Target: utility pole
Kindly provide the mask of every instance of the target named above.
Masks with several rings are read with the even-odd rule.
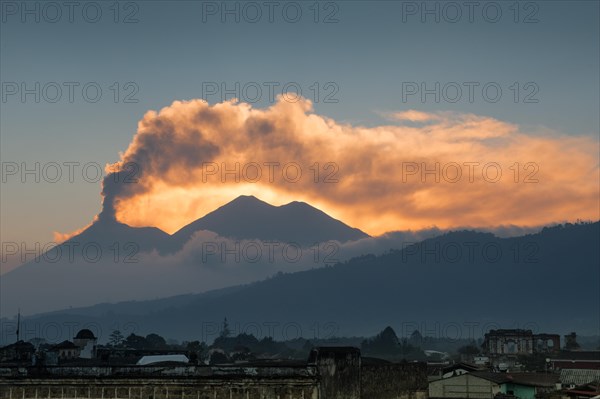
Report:
[[[19,342],[20,338],[20,307],[18,310],[18,316],[16,332],[17,340],[15,341]]]

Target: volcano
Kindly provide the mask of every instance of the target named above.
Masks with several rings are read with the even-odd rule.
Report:
[[[317,264],[288,263],[281,265],[264,261],[261,266],[246,267],[237,263],[219,262],[215,256],[210,259],[218,263],[209,265],[202,254],[206,238],[213,241],[215,234],[225,241],[244,240],[274,241],[285,244],[296,244],[307,247],[327,241],[346,242],[368,237],[365,233],[329,216],[320,210],[302,202],[294,202],[281,206],[273,206],[252,196],[241,196],[170,235],[156,227],[133,227],[119,222],[105,214],[82,232],[53,248],[3,275],[0,281],[2,315],[14,313],[19,306],[32,312],[46,311],[67,306],[82,306],[104,301],[153,298],[191,292],[198,292],[261,279],[278,271],[313,267]],[[183,251],[184,247],[196,233],[205,234]],[[229,242],[229,248],[235,248],[235,243]]]
[[[351,227],[304,202],[295,201],[281,206],[273,206],[253,196],[241,196],[201,218],[187,225],[172,235],[173,242],[181,245],[188,241],[195,232],[202,230],[208,230],[216,233],[223,237],[238,239],[254,239],[264,241],[293,242],[302,245],[311,245],[317,242],[333,241],[346,242],[369,237],[365,232]]]
[[[351,227],[304,202],[295,201],[281,206],[274,206],[253,196],[239,196],[239,197],[189,224],[170,235],[155,227],[132,227],[107,217],[98,218],[92,225],[81,233],[69,239],[67,243],[83,244],[93,242],[106,247],[117,242],[124,244],[131,242],[136,244],[140,251],[148,252],[154,249],[161,253],[173,253],[179,251],[198,231],[210,231],[222,237],[240,240],[249,240],[272,241],[310,246],[316,243],[330,241],[347,242],[369,237],[365,232]]]

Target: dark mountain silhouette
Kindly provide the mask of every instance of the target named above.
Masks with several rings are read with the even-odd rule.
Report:
[[[260,282],[197,295],[190,295],[151,301],[108,304],[47,314],[28,319],[30,323],[66,322],[101,326],[106,335],[111,325],[129,325],[141,332],[151,331],[174,338],[213,340],[224,316],[242,333],[246,327],[266,335],[270,332],[288,339],[300,329],[305,337],[333,335],[371,335],[390,324],[401,337],[417,329],[429,335],[469,338],[467,334],[480,336],[491,328],[528,328],[540,332],[559,332],[577,331],[583,334],[597,334],[596,317],[600,311],[599,288],[600,275],[598,243],[600,239],[600,223],[566,225],[543,229],[540,233],[513,238],[498,238],[491,234],[466,231],[448,233],[380,256],[366,255],[334,266],[287,274],[281,274]]]
[[[171,236],[156,227],[132,227],[108,218],[96,220],[89,228],[67,241],[82,244],[92,242],[108,246],[118,243],[135,243],[141,251],[157,250],[161,253],[179,251],[197,231],[207,230],[224,237],[241,240],[246,239],[267,240],[304,245],[312,245],[316,242],[335,240],[341,242],[351,241],[369,237],[365,232],[351,227],[304,202],[295,201],[279,207],[273,206],[252,196],[241,196],[199,219],[185,226]]]
[[[171,236],[158,228],[152,227],[132,227],[122,223],[109,219],[102,219],[95,222],[89,227],[79,234],[66,241],[63,245],[73,243],[83,245],[87,243],[97,243],[103,247],[109,247],[117,243],[125,244],[132,243],[136,245],[140,251],[148,251],[165,248]]]
[[[333,240],[341,242],[369,237],[360,230],[352,228],[305,203],[295,202],[277,207],[268,204],[252,196],[241,196],[171,235],[153,227],[131,227],[108,217],[99,218],[87,229],[63,243],[5,274],[0,278],[0,311],[5,315],[15,313],[18,307],[28,309],[31,313],[73,306],[91,305],[100,301],[119,301],[136,298],[150,299],[190,292],[199,292],[263,279],[277,270],[319,266],[316,261],[311,265],[289,263],[284,265],[266,261],[248,266],[231,255],[222,262],[218,256],[202,258],[204,240],[212,240],[221,245],[229,239],[240,240],[270,240],[285,244],[292,243],[309,246],[317,242]],[[185,254],[179,252],[195,233],[201,230],[212,231]],[[217,272],[213,272],[207,265],[210,261]],[[213,232],[226,240],[214,239]],[[228,250],[234,249],[236,243],[229,243]]]
[[[317,242],[336,240],[340,242],[352,241],[368,237],[365,233],[358,229],[349,226],[304,202],[293,202],[279,207],[273,206],[252,196],[241,196],[201,218],[189,224],[173,234],[173,240],[176,245],[187,242],[194,233],[201,230],[207,230],[217,233],[221,236],[237,239],[254,239],[265,241],[293,242],[303,245],[311,245]]]

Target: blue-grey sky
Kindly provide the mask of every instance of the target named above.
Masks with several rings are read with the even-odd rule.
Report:
[[[2,1],[0,37],[1,123],[1,161],[26,165],[75,162],[73,183],[64,175],[56,184],[28,175],[22,184],[20,174],[3,176],[1,195],[1,241],[49,243],[54,231],[67,232],[83,227],[101,210],[100,184],[92,167],[83,179],[81,165],[102,165],[119,160],[119,153],[125,151],[146,111],[161,109],[176,100],[203,98],[213,103],[221,101],[221,93],[208,95],[205,90],[224,84],[232,89],[238,81],[248,97],[255,98],[253,81],[264,89],[254,107],[270,106],[266,82],[276,82],[275,94],[290,81],[299,84],[305,97],[313,100],[315,112],[345,124],[373,126],[391,123],[384,115],[411,109],[427,112],[452,111],[487,116],[518,125],[533,135],[562,134],[597,138],[599,133],[600,86],[599,1],[515,1],[478,2],[470,19],[468,3],[383,1],[291,2],[242,2],[164,1],[79,2],[69,22],[69,7],[60,1],[50,6],[43,2]],[[436,102],[433,96],[407,95],[406,90],[413,82],[433,87],[436,81],[449,90]],[[485,98],[481,88],[487,85],[503,89],[497,103]],[[21,99],[22,83],[32,89],[40,82],[39,104],[32,93]],[[475,82],[473,102],[469,102],[466,82]],[[53,104],[55,85],[62,87],[62,98]],[[462,98],[453,103],[456,84],[463,88]],[[67,82],[74,82],[73,101],[69,102]],[[96,87],[103,89],[98,102],[91,102]],[[90,82],[88,95],[85,99],[81,88]],[[422,16],[423,6],[435,11]],[[227,6],[234,14],[220,14]],[[93,23],[97,9],[103,14]],[[293,23],[299,9],[302,15]]]

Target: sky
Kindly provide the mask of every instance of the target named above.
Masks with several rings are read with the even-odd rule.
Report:
[[[1,1],[0,37],[0,152],[2,163],[0,206],[2,244],[13,241],[28,248],[59,240],[88,225],[102,211],[102,186],[111,187],[109,213],[127,224],[156,226],[170,233],[241,194],[253,194],[277,206],[294,200],[306,201],[353,226],[375,235],[392,230],[461,226],[534,225],[578,219],[599,219],[599,169],[598,148],[600,96],[599,2],[595,1],[480,2],[471,9],[463,2],[346,1],[328,2],[224,2],[180,1],[82,2],[72,10],[65,2]],[[284,178],[224,183],[211,167],[236,164],[258,163],[266,176],[265,162],[296,163],[304,173],[299,182]],[[112,171],[128,167],[139,183],[110,185]],[[441,168],[434,175],[420,174],[438,162]],[[468,180],[469,163],[475,162],[475,181]],[[454,180],[458,164],[463,179]],[[315,184],[315,161],[320,174]]]

